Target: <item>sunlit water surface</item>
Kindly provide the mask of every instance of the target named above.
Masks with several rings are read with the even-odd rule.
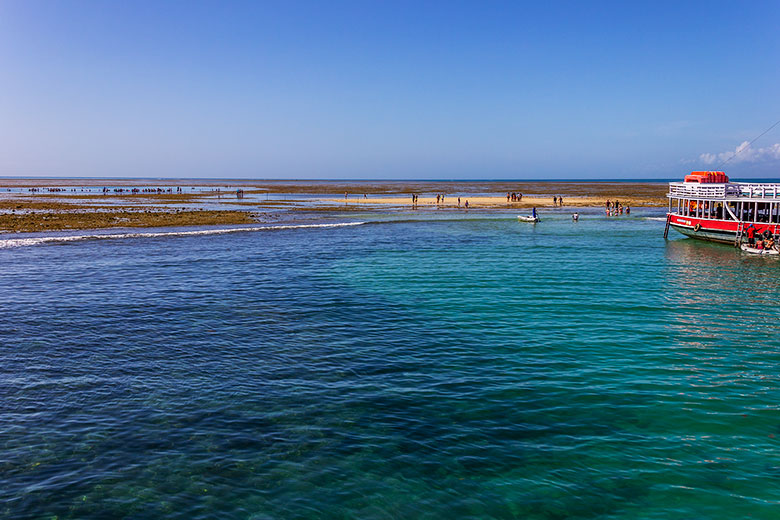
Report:
[[[730,247],[679,239],[664,241],[657,213],[610,219],[590,213],[573,223],[566,213],[548,215],[537,225],[519,223],[512,214],[469,213],[433,215],[354,216],[357,226],[268,229],[220,234],[154,235],[63,242],[7,243],[0,251],[0,518],[249,518],[525,518],[777,518],[780,509],[779,266],[777,259],[750,257]]]

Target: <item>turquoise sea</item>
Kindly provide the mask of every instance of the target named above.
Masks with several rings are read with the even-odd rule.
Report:
[[[780,517],[780,312],[780,264],[777,259],[751,257],[730,247],[663,235],[663,210],[635,210],[630,217],[608,218],[595,211],[572,223],[568,213],[546,213],[538,225],[517,222],[516,214],[486,211],[332,215],[277,228],[270,224],[239,232],[170,234],[171,230],[110,232],[113,238],[96,239],[73,233],[68,240],[41,241],[32,235],[0,237],[0,519],[294,519],[497,518],[514,519],[720,519]]]

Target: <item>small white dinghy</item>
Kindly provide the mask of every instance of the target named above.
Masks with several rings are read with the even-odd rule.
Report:
[[[540,220],[538,216],[529,215],[527,216],[518,216],[518,220],[523,222],[527,222],[536,223]]]
[[[743,243],[740,247],[742,251],[744,251],[752,254],[765,255],[780,255],[780,251],[774,248],[766,249],[759,249],[749,246]]]

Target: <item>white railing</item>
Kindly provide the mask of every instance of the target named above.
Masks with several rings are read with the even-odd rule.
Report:
[[[669,188],[669,197],[682,198],[700,198],[705,199],[724,198],[727,196],[739,196],[739,190],[728,189],[732,186],[728,184],[720,184],[708,183],[704,184],[698,183],[684,183],[670,183]]]
[[[736,184],[741,188],[742,196],[753,198],[777,198],[780,194],[780,184],[763,184],[741,183]]]
[[[740,198],[761,199],[775,199],[780,198],[780,184],[765,184],[731,183],[722,184],[710,183],[703,183],[683,182],[681,183],[670,183],[668,197],[673,198],[708,199]]]

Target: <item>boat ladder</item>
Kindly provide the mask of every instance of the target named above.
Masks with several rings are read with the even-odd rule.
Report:
[[[739,222],[736,235],[735,237],[735,241],[734,245],[735,247],[739,247],[741,245],[742,241],[744,227],[744,223],[743,222]]]
[[[667,214],[666,223],[663,237],[665,238],[663,239],[667,239],[669,229],[670,225],[671,215]]]

